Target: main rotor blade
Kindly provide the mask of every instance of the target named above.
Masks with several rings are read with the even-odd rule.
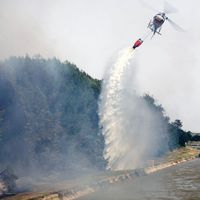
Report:
[[[172,26],[172,27],[178,31],[183,32],[185,32],[185,30],[178,25],[170,19],[168,17],[167,20]]]
[[[164,8],[164,12],[165,14],[169,14],[178,12],[178,10],[170,4],[169,3],[165,1]]]
[[[139,0],[139,1],[143,7],[144,6],[146,8],[147,8],[156,12],[160,12],[158,10],[154,8],[149,4],[142,0]]]

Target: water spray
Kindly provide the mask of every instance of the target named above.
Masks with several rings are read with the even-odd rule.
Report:
[[[145,162],[155,156],[160,149],[163,148],[164,144],[162,131],[162,123],[158,114],[154,112],[143,98],[137,95],[137,88],[134,83],[135,73],[135,64],[131,62],[134,61],[134,49],[128,48],[121,51],[112,67],[111,66],[105,75],[103,82],[102,91],[100,98],[99,107],[100,126],[105,139],[105,144],[104,157],[108,162],[108,169],[117,170],[133,169],[144,166]]]

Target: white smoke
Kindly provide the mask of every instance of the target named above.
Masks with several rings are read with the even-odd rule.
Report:
[[[164,142],[163,125],[159,115],[148,106],[145,100],[137,95],[136,86],[134,83],[134,66],[129,65],[134,53],[134,49],[126,49],[120,53],[120,54],[116,61],[106,74],[104,78],[102,91],[100,99],[99,109],[100,123],[105,140],[106,145],[104,155],[108,162],[108,168],[115,170],[133,169],[134,168],[141,167],[145,161],[155,156],[163,146]]]

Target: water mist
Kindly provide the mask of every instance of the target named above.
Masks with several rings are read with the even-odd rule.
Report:
[[[103,82],[102,92],[100,98],[99,106],[100,126],[102,129],[103,134],[105,138],[105,144],[104,157],[108,162],[108,168],[114,170],[134,169],[135,168],[142,167],[146,161],[156,156],[161,149],[167,148],[165,144],[166,142],[162,132],[164,131],[162,122],[159,115],[153,110],[143,98],[137,95],[137,88],[134,82],[135,76],[135,72],[133,60],[134,56],[134,50],[129,48],[122,51],[114,63],[105,74]]]

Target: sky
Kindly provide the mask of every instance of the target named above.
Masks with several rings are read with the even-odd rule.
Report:
[[[75,64],[81,69],[85,71],[93,77],[102,79],[105,70],[109,65],[115,55],[122,49],[132,45],[138,38],[143,36],[147,30],[147,24],[157,12],[144,7],[140,0],[50,0],[0,0],[0,60],[12,56],[23,56],[27,54],[33,56],[39,54],[45,58],[56,57],[63,61],[67,60]],[[196,132],[200,132],[200,57],[198,54],[200,51],[200,23],[199,0],[185,1],[187,0],[169,0],[168,2],[178,9],[178,13],[170,14],[169,17],[182,27],[184,28],[185,32],[177,32],[166,22],[163,27],[162,32],[162,36],[157,35],[155,38],[146,40],[143,44],[135,53],[136,64],[134,66],[137,72],[136,76],[137,80],[137,89],[140,94],[148,93],[154,96],[165,109],[168,116],[173,120],[179,118],[183,123],[184,129]],[[163,10],[164,1],[160,0],[142,0],[149,4],[157,10]]]

